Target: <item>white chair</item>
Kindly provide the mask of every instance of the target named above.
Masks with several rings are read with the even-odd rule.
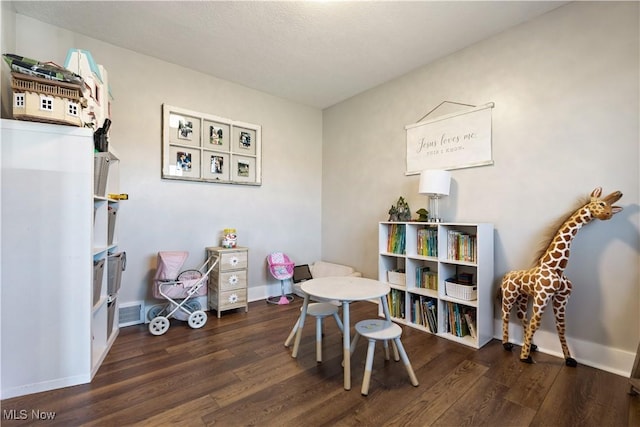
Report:
[[[339,306],[330,303],[308,303],[307,314],[316,317],[316,358],[317,362],[322,362],[322,343],[323,323],[323,319],[329,316],[333,316],[342,334],[343,330],[343,325],[338,313]],[[289,347],[294,339],[299,326],[300,318],[299,317],[285,342],[285,347]]]
[[[383,341],[385,352],[385,359],[389,361],[389,354],[388,341],[392,340],[394,351],[394,360],[399,361],[401,357],[413,386],[418,386],[419,384],[400,339],[402,330],[400,326],[392,322],[382,319],[369,319],[358,322],[355,326],[356,332],[352,341],[350,350],[352,355],[354,351],[360,335],[369,340],[364,374],[361,392],[364,396],[368,395],[370,381],[372,369],[375,346],[376,341]]]

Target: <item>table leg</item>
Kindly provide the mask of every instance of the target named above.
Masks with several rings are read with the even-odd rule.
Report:
[[[344,390],[351,390],[350,360],[351,353],[350,350],[350,329],[349,306],[349,301],[343,301],[343,325],[344,329],[343,336],[343,353],[344,375]]]
[[[301,313],[299,319],[299,323],[297,332],[292,353],[292,358],[297,358],[298,351],[305,320],[309,301],[309,294],[305,294]]]
[[[380,298],[383,310],[383,313],[387,321],[391,321],[391,318],[389,310],[388,303],[386,295],[384,295],[380,297]]]

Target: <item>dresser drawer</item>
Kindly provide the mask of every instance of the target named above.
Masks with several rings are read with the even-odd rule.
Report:
[[[246,289],[235,289],[237,290],[221,291],[219,297],[220,305],[219,310],[224,310],[239,307],[245,307],[247,303],[247,294]]]
[[[221,272],[219,275],[219,279],[218,284],[220,291],[235,289],[246,288],[247,286],[247,270],[240,270],[238,271]]]
[[[247,268],[247,251],[241,251],[237,252],[221,253],[220,260],[218,268],[222,271],[236,269],[243,269]]]

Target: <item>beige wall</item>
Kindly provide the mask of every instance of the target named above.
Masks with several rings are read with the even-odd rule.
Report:
[[[321,172],[322,118],[320,110],[303,106],[244,87],[110,45],[21,15],[16,15],[16,51],[21,55],[62,64],[70,47],[89,50],[96,61],[107,69],[113,97],[110,143],[121,159],[121,192],[129,193],[129,201],[123,202],[119,218],[119,247],[127,252],[127,267],[123,277],[121,303],[151,298],[150,286],[158,250],[189,250],[191,255],[187,266],[196,267],[204,260],[205,247],[219,245],[221,230],[231,227],[237,228],[239,245],[249,247],[249,300],[258,299],[280,292],[280,284],[267,274],[265,258],[272,251],[285,251],[298,263],[312,262],[320,257]],[[161,180],[161,107],[163,103],[195,111],[262,125],[262,187]]]
[[[605,192],[622,190],[624,211],[608,222],[594,222],[580,232],[575,240],[567,274],[574,284],[574,293],[568,307],[567,330],[577,359],[596,365],[615,365],[622,371],[631,367],[639,336],[639,125],[639,49],[638,2],[581,2],[568,5],[456,53],[323,111],[323,256],[357,266],[368,277],[377,276],[377,222],[388,218],[388,208],[404,195],[413,211],[427,206],[427,198],[417,194],[418,176],[405,176],[405,125],[414,123],[444,100],[480,105],[493,101],[493,166],[454,170],[451,195],[441,200],[441,214],[449,221],[490,222],[495,225],[495,254],[496,290],[501,276],[509,270],[528,267],[549,224],[572,208],[576,200],[601,185]],[[543,349],[560,352],[550,309],[536,338]]]

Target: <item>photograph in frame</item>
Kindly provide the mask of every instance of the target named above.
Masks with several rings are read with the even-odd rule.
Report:
[[[179,178],[187,178],[191,179],[196,178],[200,178],[200,150],[196,149],[185,149],[184,147],[171,145],[169,148],[169,160],[168,171],[169,176]]]
[[[203,148],[226,152],[230,152],[230,143],[231,134],[230,136],[231,129],[229,124],[213,121],[205,120],[203,121],[204,133],[204,141]]]
[[[230,181],[230,155],[227,153],[208,151],[204,151],[204,162],[203,179],[211,181],[228,182]]]
[[[255,155],[256,153],[257,140],[256,139],[256,130],[242,127],[234,127],[234,143],[233,152],[243,155]]]
[[[237,155],[233,157],[232,174],[232,180],[237,182],[248,183],[256,183],[256,160],[254,157],[242,156]]]
[[[171,113],[169,116],[169,142],[171,143],[190,146],[200,146],[200,121],[198,118],[175,113]]]

